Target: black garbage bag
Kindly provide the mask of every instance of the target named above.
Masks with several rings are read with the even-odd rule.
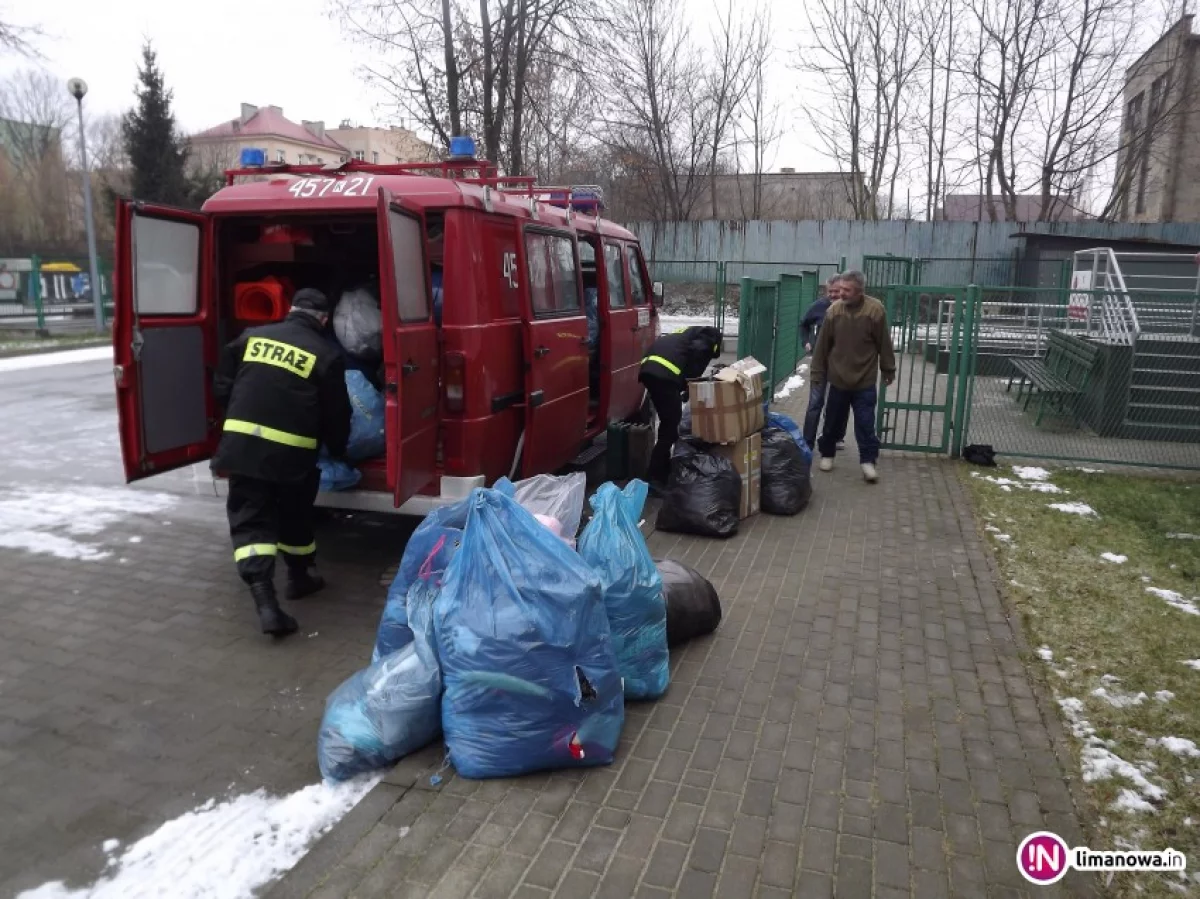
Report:
[[[761,510],[767,514],[794,516],[807,507],[812,495],[811,474],[811,459],[806,459],[804,454],[791,435],[781,429],[767,428],[762,433],[761,472]]]
[[[673,560],[654,560],[662,580],[667,612],[667,646],[677,646],[699,636],[711,633],[717,628],[722,616],[720,601],[714,586],[694,569]]]
[[[722,538],[732,537],[738,529],[742,482],[730,460],[705,452],[701,443],[681,440],[675,444],[668,484],[656,521],[656,528],[664,531]]]

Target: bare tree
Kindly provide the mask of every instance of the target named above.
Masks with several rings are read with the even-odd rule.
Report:
[[[751,87],[755,60],[753,53],[764,43],[758,37],[764,23],[761,12],[755,8],[749,21],[735,18],[734,6],[731,0],[724,10],[717,9],[718,23],[713,35],[713,49],[711,58],[704,72],[704,98],[709,125],[707,139],[709,181],[712,218],[718,218],[717,179],[719,164],[723,156],[736,148],[736,123]]]
[[[740,111],[736,131],[740,172],[743,159],[748,160],[749,176],[748,191],[739,176],[737,183],[743,220],[755,220],[763,217],[767,211],[764,199],[764,176],[773,159],[776,146],[783,133],[779,125],[780,105],[770,90],[769,80],[773,56],[773,34],[769,12],[764,12],[761,17],[752,53],[750,85]]]
[[[71,121],[71,110],[66,92],[56,78],[40,70],[30,69],[17,72],[0,84],[0,126],[3,130],[7,166],[15,175],[9,202],[15,204],[10,226],[28,240],[57,244],[70,238],[66,166],[63,151],[63,133]]]
[[[925,53],[920,30],[912,28],[917,8],[916,0],[813,0],[808,7],[809,20],[815,39],[814,47],[802,49],[801,69],[817,74],[823,82],[828,107],[807,110],[817,135],[846,178],[850,203],[857,218],[872,219],[890,217],[895,205],[895,184],[906,164],[904,133],[913,100],[913,82]]]
[[[34,42],[45,34],[39,26],[20,25],[10,19],[5,15],[0,15],[0,58],[9,55],[32,57],[34,53]]]

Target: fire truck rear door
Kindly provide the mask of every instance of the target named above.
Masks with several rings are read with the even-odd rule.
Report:
[[[384,336],[385,387],[387,408],[388,480],[397,507],[432,484],[437,476],[437,446],[439,415],[439,354],[437,328],[432,316],[429,266],[426,254],[426,229],[422,210],[380,188],[378,211],[380,290]]]
[[[114,359],[122,458],[127,481],[131,482],[211,458],[219,439],[219,418],[213,395],[212,379],[219,352],[218,315],[213,287],[212,220],[203,213],[125,200],[118,201],[114,278],[115,313],[113,327]]]

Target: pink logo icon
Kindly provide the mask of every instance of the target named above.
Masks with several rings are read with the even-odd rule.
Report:
[[[1017,865],[1022,875],[1033,884],[1046,885],[1055,883],[1064,877],[1069,868],[1069,847],[1063,839],[1054,833],[1044,831],[1034,833],[1026,837],[1020,844],[1017,851]]]

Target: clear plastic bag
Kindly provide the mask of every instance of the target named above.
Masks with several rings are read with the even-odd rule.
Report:
[[[346,371],[345,380],[351,406],[351,428],[346,450],[346,459],[351,462],[358,462],[383,455],[386,451],[385,414],[386,406],[383,394],[373,386],[365,374],[360,371]]]
[[[434,612],[436,641],[445,684],[442,702],[442,722],[451,761],[460,775],[470,778],[514,776],[539,770],[611,764],[624,721],[622,689],[597,574],[518,503],[496,490],[477,489],[472,494],[461,546],[447,571]]]
[[[578,532],[582,518],[587,491],[586,475],[583,471],[561,476],[542,474],[512,484],[512,495],[520,505],[535,515],[541,515],[556,519],[561,525],[560,536],[566,540],[573,540]],[[510,483],[507,479],[503,478],[496,484],[497,488]]]
[[[329,780],[342,781],[392,764],[436,739],[441,730],[440,715],[441,677],[431,635],[432,594],[421,581],[412,586],[408,607],[413,620],[414,640],[349,678],[329,696],[318,737],[318,763],[323,777]]]
[[[344,349],[352,356],[377,360],[382,357],[382,319],[379,299],[370,288],[364,286],[343,292],[333,312],[332,321],[335,336]]]
[[[603,484],[590,501],[594,514],[579,539],[579,555],[599,573],[614,648],[627,699],[657,699],[666,692],[669,682],[669,657],[666,633],[666,613],[662,581],[638,526],[649,488],[645,482],[633,480],[622,491],[611,483]]]

